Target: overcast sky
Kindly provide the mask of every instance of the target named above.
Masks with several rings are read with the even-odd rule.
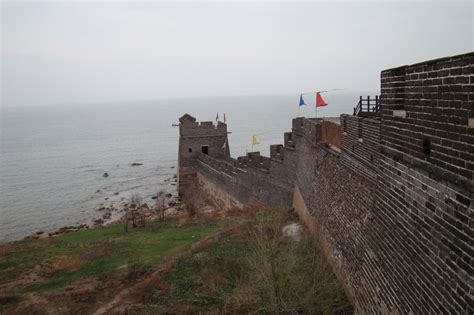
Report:
[[[1,92],[2,106],[11,106],[157,99],[161,98],[292,93],[342,87],[355,91],[378,90],[380,71],[387,68],[473,51],[473,7],[471,2],[405,2],[381,3],[369,2],[255,3],[251,2],[227,4],[217,3],[122,3],[8,2],[2,1]]]

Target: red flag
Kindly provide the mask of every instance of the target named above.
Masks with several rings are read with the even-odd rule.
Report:
[[[328,105],[323,99],[320,94],[320,92],[317,92],[316,95],[316,107],[322,107]]]

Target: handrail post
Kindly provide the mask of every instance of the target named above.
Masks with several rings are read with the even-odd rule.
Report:
[[[369,114],[370,110],[370,96],[367,96],[367,111]]]

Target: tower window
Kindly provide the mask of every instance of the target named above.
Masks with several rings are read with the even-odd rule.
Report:
[[[192,148],[189,148],[188,151],[190,153],[192,153]]]
[[[204,154],[208,155],[208,148],[210,147],[206,146],[202,146],[201,148],[201,152]]]

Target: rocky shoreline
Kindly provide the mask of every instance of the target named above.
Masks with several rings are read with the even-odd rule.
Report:
[[[87,224],[85,223],[77,225],[66,226],[48,231],[39,231],[23,238],[23,240],[30,240],[47,238],[78,231],[88,229],[98,228],[102,226],[114,224],[119,224],[123,223],[126,216],[133,211],[139,211],[146,221],[154,220],[160,218],[160,210],[145,203],[137,207],[133,207],[127,204],[125,204],[123,208],[119,209],[114,207],[102,207],[96,210],[105,212],[101,217],[94,219],[92,224]],[[185,204],[175,196],[168,194],[168,199],[166,202],[166,208],[162,210],[165,217],[176,217],[185,213]]]
[[[92,218],[89,224],[85,223],[65,226],[46,231],[39,231],[24,237],[23,240],[29,240],[49,238],[68,233],[75,232],[82,230],[96,228],[107,225],[123,223],[131,213],[140,213],[141,217],[148,221],[157,219],[161,216],[167,217],[180,216],[184,211],[185,206],[177,195],[161,191],[150,197],[144,198],[152,201],[143,201],[140,196],[135,195],[139,200],[138,204],[133,195],[127,199],[124,197],[120,198],[121,204],[118,208],[111,203],[107,206],[100,202],[98,206],[94,211],[103,213],[98,217]],[[173,177],[167,179],[163,182],[176,186],[177,176],[173,174]],[[138,166],[143,165],[140,163],[132,163],[131,166]],[[104,177],[108,177],[109,173],[104,173]],[[116,192],[112,195],[116,196],[121,193]],[[108,201],[110,197],[105,197],[104,200]],[[95,192],[100,193],[100,189]]]

